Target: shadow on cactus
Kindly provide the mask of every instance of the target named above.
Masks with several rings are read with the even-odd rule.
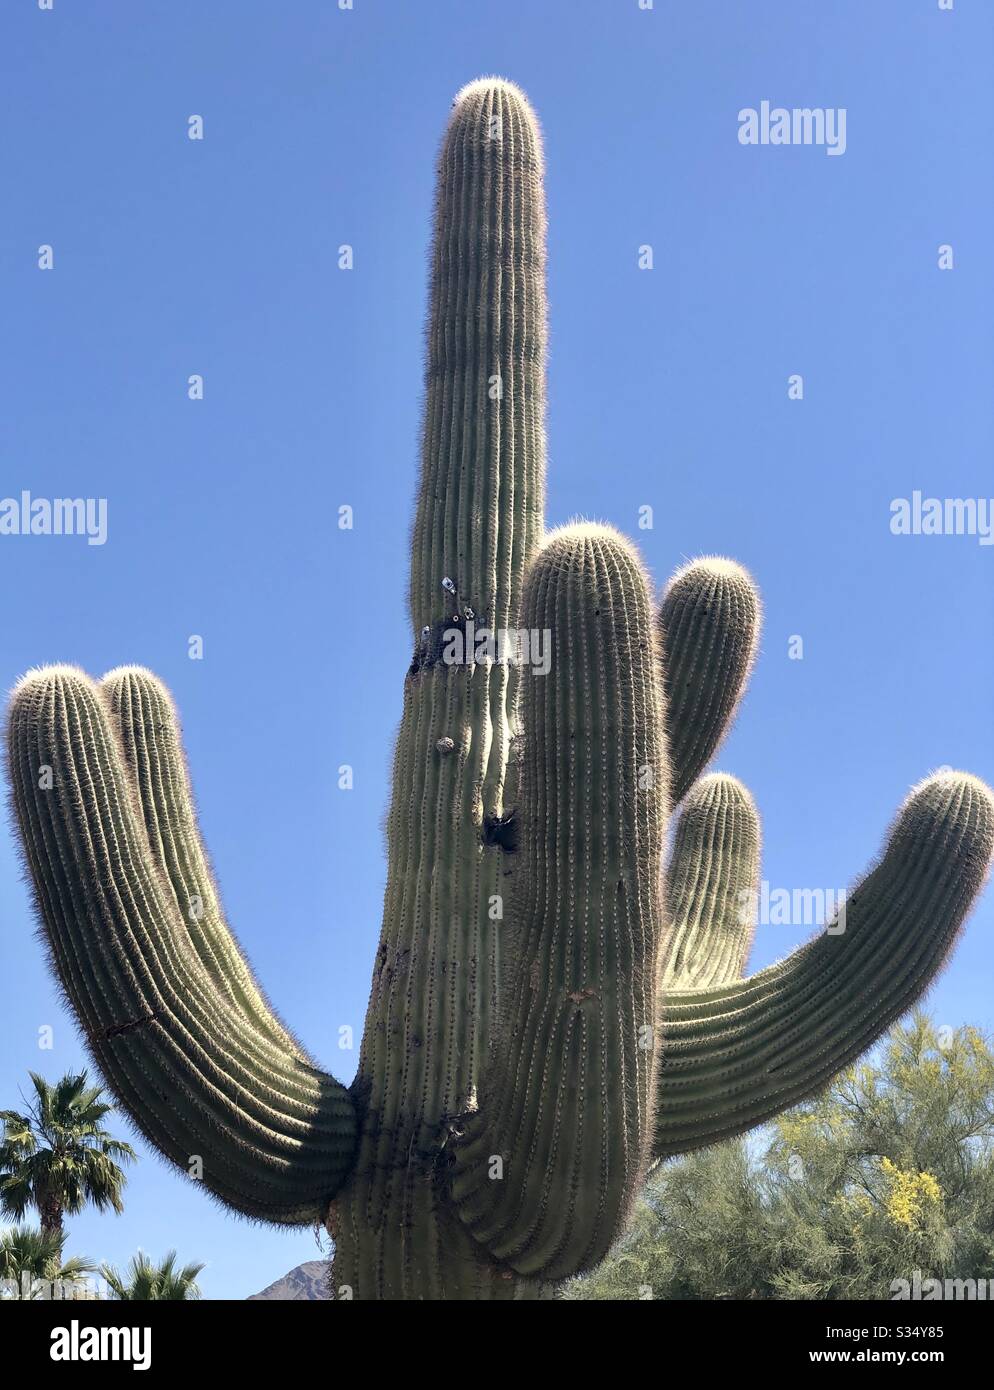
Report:
[[[971,775],[945,771],[916,786],[899,811],[880,859],[848,899],[844,932],[826,932],[781,963],[742,979],[752,929],[741,908],[758,886],[760,827],[750,795],[733,777],[703,773],[734,714],[756,650],[761,609],[749,575],[733,562],[706,557],[677,572],[656,609],[636,550],[609,526],[579,524],[543,535],[545,306],[542,154],[536,121],[522,93],[509,82],[483,78],[457,95],[440,155],[431,277],[421,481],[414,526],[410,588],[412,648],[395,755],[384,912],[357,1078],[349,1089],[321,1070],[271,1010],[225,922],[198,833],[176,714],[166,690],[149,671],[127,666],[95,683],[75,668],[51,667],[26,675],[11,699],[8,757],[14,807],[53,965],[101,1072],[143,1135],[183,1170],[199,1155],[205,1187],[234,1211],[277,1224],[326,1222],[336,1242],[333,1286],[360,1299],[533,1299],[605,1256],[653,1162],[749,1129],[818,1090],[915,1002],[942,964],[987,873],[994,837],[992,793]],[[471,627],[545,634],[551,659],[547,674],[463,644],[464,660],[449,659]],[[674,807],[679,815],[669,865],[662,870],[665,830]]]

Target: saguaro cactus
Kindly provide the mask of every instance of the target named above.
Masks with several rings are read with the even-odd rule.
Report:
[[[912,790],[880,860],[847,901],[846,918],[785,961],[743,980],[759,861],[760,825],[750,796],[732,777],[704,773],[735,710],[756,650],[760,607],[750,577],[733,562],[705,557],[676,573],[656,612],[636,550],[610,527],[580,524],[543,536],[544,221],[541,138],[525,97],[509,82],[484,78],[457,95],[439,160],[421,481],[413,538],[410,602],[412,645],[394,767],[385,907],[357,1080],[348,1090],[318,1068],[271,1010],[226,925],[199,838],[175,712],[167,692],[149,671],[124,667],[95,684],[75,668],[51,667],[28,674],[12,695],[8,746],[13,802],[51,960],[96,1062],[140,1131],[167,1156],[236,1211],[281,1224],[326,1221],[336,1241],[334,1289],[353,1298],[533,1298],[605,1255],[650,1164],[668,1155],[741,1132],[814,1092],[915,1001],[939,967],[985,878],[994,845],[994,799],[971,775],[943,771]],[[481,630],[527,632],[550,660],[517,665],[477,640]],[[669,866],[661,864],[667,818],[680,811]]]

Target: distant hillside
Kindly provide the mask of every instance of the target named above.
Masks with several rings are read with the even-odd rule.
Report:
[[[260,1292],[250,1296],[247,1301],[258,1300],[324,1300],[328,1298],[327,1288],[330,1265],[325,1261],[316,1260],[306,1262],[298,1266]]]

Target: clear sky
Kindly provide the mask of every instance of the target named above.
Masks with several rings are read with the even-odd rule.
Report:
[[[991,547],[972,536],[892,536],[893,498],[991,496],[994,186],[991,177],[994,8],[985,0],[838,0],[827,6],[784,0],[659,0],[646,12],[633,0],[355,2],[250,0],[55,0],[52,12],[8,0],[0,24],[5,95],[0,252],[5,313],[0,495],[107,497],[108,541],[0,535],[0,681],[8,688],[29,665],[69,660],[97,674],[124,661],[149,665],[173,688],[182,712],[202,823],[232,922],[276,1006],[323,1063],[349,1080],[358,1054],[337,1048],[342,1024],[361,1032],[385,875],[382,832],[390,754],[411,647],[405,610],[408,532],[416,477],[427,247],[434,157],[454,91],[481,72],[510,76],[528,91],[545,128],[550,226],[549,523],[595,516],[636,535],[658,583],[684,558],[717,550],[750,566],[765,594],[765,636],[751,694],[718,763],[750,784],[764,813],[765,876],[773,887],[845,887],[868,863],[907,788],[937,765],[962,766],[994,781]],[[312,1232],[276,1233],[228,1216],[141,1146],[122,1217],[87,1215],[71,1221],[69,1249],[122,1263],[138,1248],[206,1260],[205,1295],[243,1298],[317,1252]],[[44,968],[11,835],[0,837],[0,1106],[16,1105],[29,1067],[55,1078],[84,1055]],[[931,998],[940,1021],[993,1027],[994,902],[988,894]],[[737,112],[761,104],[846,109],[846,150],[740,145]],[[753,965],[775,960],[812,932],[801,925],[759,927]],[[339,764],[354,766],[354,790],[337,789]],[[354,246],[355,269],[338,270],[338,246]],[[339,505],[354,507],[354,531],[337,529]],[[54,1050],[39,1052],[38,1029],[54,1026]],[[54,270],[37,269],[40,245],[53,246]],[[203,374],[204,400],[187,397],[191,374]],[[186,138],[192,114],[204,119],[203,142]],[[804,400],[787,399],[793,373],[804,376]],[[204,638],[204,660],[187,658],[192,634]],[[937,268],[942,244],[953,246],[954,270]],[[654,529],[637,530],[641,506],[654,508]],[[642,245],[653,246],[653,270],[637,268]],[[803,660],[789,659],[790,637],[803,637]]]

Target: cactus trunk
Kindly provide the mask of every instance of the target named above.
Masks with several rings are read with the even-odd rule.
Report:
[[[471,1102],[495,1027],[504,926],[489,905],[507,890],[509,856],[498,843],[519,673],[513,665],[450,659],[471,656],[473,631],[510,629],[516,624],[523,577],[540,540],[544,477],[545,233],[539,133],[531,114],[511,87],[481,82],[464,89],[456,101],[439,159],[431,281],[421,482],[414,531],[410,590],[413,658],[404,686],[403,714],[394,757],[394,793],[388,821],[388,882],[355,1094],[362,1115],[355,1168],[330,1217],[337,1250],[332,1284],[358,1298],[502,1297],[513,1293],[514,1282],[500,1275],[441,1205],[433,1175],[450,1122]]]

